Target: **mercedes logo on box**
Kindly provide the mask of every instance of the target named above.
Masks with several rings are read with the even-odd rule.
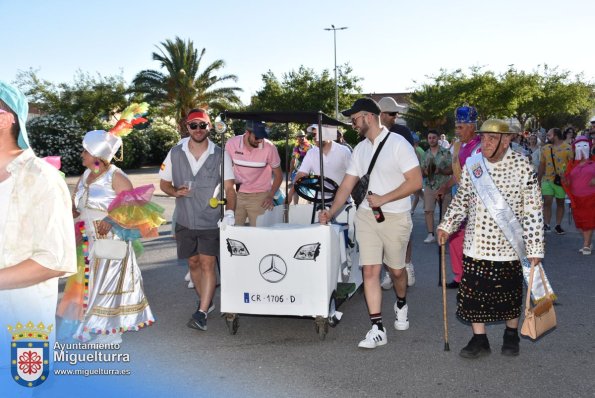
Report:
[[[259,266],[259,270],[262,277],[267,281],[271,283],[275,283],[279,282],[284,279],[287,273],[287,267],[285,261],[279,256],[275,254],[270,254],[263,257],[260,262]]]

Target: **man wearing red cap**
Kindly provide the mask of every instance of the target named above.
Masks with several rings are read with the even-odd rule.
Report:
[[[230,155],[233,162],[233,168],[237,186],[236,225],[243,226],[248,218],[250,226],[256,226],[257,217],[274,206],[273,199],[282,182],[282,172],[280,167],[281,161],[277,150],[274,144],[268,140],[268,135],[264,123],[253,121],[247,121],[245,133],[240,136],[233,137],[226,143],[226,150]],[[271,175],[274,180],[271,182]]]
[[[178,258],[187,259],[191,277],[200,300],[198,308],[187,324],[188,327],[200,330],[207,330],[207,314],[211,308],[216,285],[215,259],[219,254],[219,232],[218,223],[230,225],[234,225],[234,211],[235,203],[234,176],[229,157],[208,138],[211,125],[209,116],[204,109],[192,109],[185,120],[190,137],[170,150],[161,168],[160,175],[161,179],[160,187],[163,192],[176,198],[177,215],[175,232],[176,236]],[[209,201],[220,187],[222,160],[226,166],[224,172],[224,187],[226,199],[226,209],[224,218],[220,221],[219,209],[209,207]]]

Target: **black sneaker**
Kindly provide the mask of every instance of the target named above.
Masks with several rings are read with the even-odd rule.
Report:
[[[561,235],[565,234],[565,232],[561,227],[560,225],[556,225],[554,229],[556,233],[556,234]]]
[[[551,226],[550,228],[549,224],[545,224],[544,227],[544,232],[550,232],[551,230]]]
[[[207,330],[207,314],[201,311],[197,310],[192,316],[192,318],[188,321],[187,326],[194,329],[205,331]]]
[[[453,280],[453,281],[450,282],[446,284],[446,288],[449,289],[458,289],[460,283]]]
[[[477,358],[481,356],[489,355],[491,352],[489,342],[486,335],[476,335],[474,334],[472,338],[467,345],[460,351],[459,355],[464,358],[473,359]],[[479,338],[478,336],[483,336]]]
[[[520,339],[517,332],[505,329],[503,337],[503,344],[501,350],[501,354],[507,356],[519,356],[519,345]]]

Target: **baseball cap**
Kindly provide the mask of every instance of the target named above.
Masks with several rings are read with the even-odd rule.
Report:
[[[305,135],[304,131],[301,130],[297,132],[296,137],[305,137],[306,133]]]
[[[401,105],[398,104],[394,98],[390,97],[384,97],[379,100],[378,104],[382,112],[396,112],[400,113],[404,112],[405,107]]]
[[[318,130],[318,124],[313,124],[309,126],[306,130],[308,133],[312,133],[313,128]]]
[[[210,118],[208,114],[205,111],[201,110],[194,110],[187,115],[186,121],[189,122],[192,120],[200,120],[205,122],[210,123]]]
[[[358,112],[363,111],[371,113],[378,115],[382,112],[377,102],[370,98],[358,98],[353,104],[350,108],[341,112],[345,116],[350,116]]]
[[[17,115],[20,129],[18,139],[18,146],[23,149],[26,149],[30,146],[26,129],[26,124],[28,113],[28,102],[22,92],[16,87],[10,84],[0,81],[0,99],[5,102],[8,107]]]
[[[590,119],[590,123],[595,123],[595,116]]]
[[[265,124],[261,122],[257,121],[248,120],[247,122],[246,120],[246,130],[252,132],[257,139],[261,139],[268,138],[268,132],[267,132]]]

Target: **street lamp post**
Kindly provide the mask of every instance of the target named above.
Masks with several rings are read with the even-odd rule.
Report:
[[[336,40],[336,31],[339,30],[344,30],[348,28],[349,27],[339,27],[337,28],[333,25],[331,25],[331,28],[326,28],[323,30],[329,31],[333,30],[334,42],[334,63],[335,85],[335,117],[337,120],[339,116],[338,99],[338,88],[337,67],[337,63]]]

